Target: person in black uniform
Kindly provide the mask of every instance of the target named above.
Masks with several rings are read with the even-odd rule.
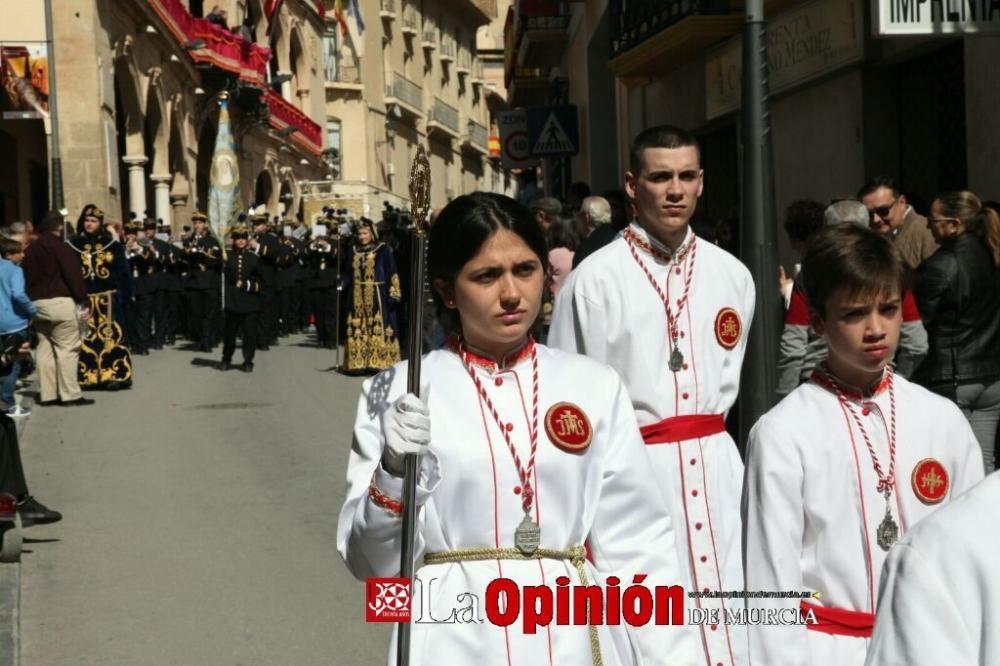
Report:
[[[277,344],[277,322],[278,314],[276,304],[276,272],[284,257],[283,247],[270,225],[267,212],[255,214],[253,218],[254,234],[250,239],[248,247],[260,257],[261,261],[260,275],[261,289],[257,340],[259,350],[268,351],[270,344]]]
[[[143,234],[154,260],[152,266],[150,277],[152,296],[151,339],[150,348],[159,350],[166,344],[168,297],[167,285],[169,278],[168,268],[172,260],[176,262],[176,255],[173,247],[163,240],[157,237],[158,221],[148,216],[143,222]]]
[[[243,371],[252,373],[254,355],[256,350],[257,320],[260,304],[261,285],[260,280],[262,260],[248,248],[249,229],[245,224],[239,223],[232,228],[230,235],[233,241],[233,247],[227,257],[225,267],[225,300],[223,346],[223,357],[219,366],[219,370],[229,370],[235,349],[237,332],[241,332],[242,337]]]
[[[317,236],[309,246],[308,254],[311,274],[307,283],[309,290],[309,300],[315,320],[317,344],[328,349],[334,348],[337,328],[337,289],[339,276],[337,268],[338,244],[336,238],[332,241],[326,236]]]
[[[176,342],[176,338],[181,332],[181,327],[183,308],[183,280],[182,276],[185,266],[181,248],[182,242],[178,240],[176,244],[169,242],[165,243],[165,250],[168,254],[164,263],[165,269],[164,283],[165,299],[165,310],[163,318],[164,344],[172,345]],[[159,230],[161,234],[171,237],[171,228],[169,224],[163,223]]]
[[[189,281],[190,317],[189,334],[193,342],[204,352],[210,352],[214,344],[214,323],[221,306],[220,300],[221,278],[220,274],[221,260],[221,248],[218,240],[211,235],[208,229],[206,215],[200,211],[191,216],[194,230],[192,235],[185,244],[184,254],[190,265],[191,275]]]
[[[153,268],[156,261],[149,242],[139,243],[140,226],[134,218],[124,224],[125,251],[133,286],[133,298],[125,303],[126,339],[129,347],[134,354],[145,355],[149,353],[152,335],[153,297]]]
[[[285,337],[295,331],[295,317],[293,308],[294,298],[294,292],[300,279],[299,272],[299,263],[300,247],[296,239],[289,235],[283,235],[279,240],[282,250],[282,260],[276,271],[276,291],[279,320],[278,325],[278,337]],[[290,228],[292,224],[286,221],[285,225]]]

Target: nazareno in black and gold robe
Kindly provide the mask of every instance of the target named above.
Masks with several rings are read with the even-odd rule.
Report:
[[[124,315],[125,305],[132,297],[132,283],[128,263],[121,243],[104,233],[94,235],[82,233],[71,238],[70,245],[80,256],[85,284],[88,292],[91,315],[86,336],[82,341],[78,369],[80,387],[86,389],[119,389],[131,386],[133,373],[132,359],[125,336]]]
[[[355,247],[349,262],[350,272],[344,275],[344,287],[348,300],[347,333],[345,371],[352,372],[378,371],[389,367],[400,361],[400,347],[398,337],[398,309],[401,299],[401,290],[398,272],[392,250],[383,243],[377,242],[364,247]]]

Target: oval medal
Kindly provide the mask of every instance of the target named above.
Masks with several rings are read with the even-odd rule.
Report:
[[[739,315],[736,310],[730,307],[725,307],[719,311],[715,319],[714,329],[716,338],[719,344],[726,349],[731,349],[735,347],[739,341],[742,333],[742,323]]]
[[[911,485],[916,496],[925,504],[935,504],[941,502],[947,495],[949,488],[949,476],[947,471],[941,463],[933,458],[926,458],[916,463],[911,476]]]
[[[591,423],[583,410],[574,404],[566,402],[561,402],[552,406],[547,412],[544,420],[545,428],[549,438],[555,446],[568,453],[579,454],[585,451],[590,445],[593,433]]]

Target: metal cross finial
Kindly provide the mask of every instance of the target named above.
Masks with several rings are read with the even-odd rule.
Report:
[[[418,233],[425,234],[428,226],[427,220],[430,209],[430,197],[431,175],[430,165],[423,145],[418,145],[416,154],[412,163],[410,172],[409,189],[411,201],[411,221]]]

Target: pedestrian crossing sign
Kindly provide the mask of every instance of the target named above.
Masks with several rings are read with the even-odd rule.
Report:
[[[531,108],[527,110],[528,137],[532,155],[536,157],[554,157],[575,155],[578,151],[578,134],[577,109],[575,105],[563,105],[549,107]]]

